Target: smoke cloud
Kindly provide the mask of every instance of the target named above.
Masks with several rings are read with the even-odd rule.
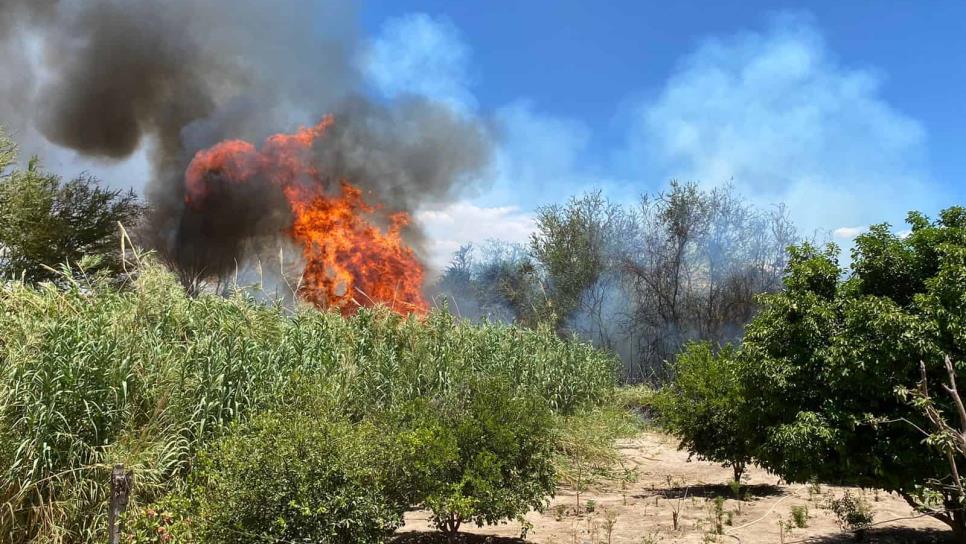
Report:
[[[90,157],[121,160],[146,147],[150,152],[153,170],[145,192],[153,211],[147,229],[153,246],[179,263],[205,263],[206,272],[216,274],[242,261],[275,236],[286,219],[285,202],[256,185],[228,195],[217,216],[200,218],[185,207],[184,171],[196,152],[225,139],[243,139],[257,143],[270,134],[316,123],[324,114],[333,113],[335,123],[313,151],[313,160],[328,181],[347,178],[392,210],[412,212],[421,204],[446,202],[472,182],[489,160],[490,142],[479,120],[428,99],[405,95],[381,105],[365,99],[356,65],[363,49],[357,34],[356,12],[349,2],[326,0],[167,2],[140,0],[0,0],[0,49],[4,54],[0,68],[18,75],[0,86],[0,122],[17,130],[38,131],[47,141]]]

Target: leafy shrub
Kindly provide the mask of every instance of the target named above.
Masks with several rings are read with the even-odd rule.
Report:
[[[680,439],[680,447],[701,458],[721,463],[733,468],[734,480],[739,482],[745,467],[751,460],[754,450],[747,427],[754,425],[748,418],[735,359],[736,351],[732,346],[726,346],[716,353],[709,343],[692,343],[674,360],[674,380],[664,387],[655,398],[660,420],[665,429]]]
[[[808,507],[804,505],[796,505],[791,507],[791,511],[790,511],[792,519],[796,527],[801,528],[807,527],[809,517]]]
[[[654,408],[655,398],[657,393],[652,387],[642,384],[636,385],[624,385],[616,389],[615,394],[615,404],[626,410],[635,412],[647,416],[651,414]]]
[[[584,505],[580,500],[582,494],[605,481],[620,480],[622,485],[626,485],[627,481],[634,478],[634,474],[621,465],[621,456],[613,446],[613,441],[618,438],[630,436],[639,429],[639,421],[627,412],[618,408],[603,407],[577,415],[559,418],[555,461],[559,482],[575,492],[575,512],[579,514]]]
[[[791,248],[783,291],[761,297],[761,310],[746,328],[740,348],[716,356],[699,354],[710,375],[716,367],[727,371],[720,374],[734,387],[744,419],[755,424],[739,426],[744,432],[715,435],[717,416],[696,422],[712,432],[710,444],[699,444],[700,433],[687,432],[683,438],[696,437],[688,447],[699,453],[748,453],[753,461],[790,482],[818,481],[897,492],[913,506],[950,525],[960,541],[966,534],[966,516],[943,448],[924,441],[920,429],[930,426],[921,409],[897,393],[921,383],[920,361],[926,362],[924,386],[939,392],[949,379],[942,360],[966,361],[966,207],[950,207],[933,220],[914,212],[907,216],[910,232],[900,236],[887,224],[874,225],[856,239],[850,272],[838,264],[839,249],[833,245],[820,248],[807,244]],[[683,388],[679,408],[671,417],[691,418],[687,389]],[[944,413],[957,413],[951,398],[939,396],[935,408]],[[700,381],[698,391],[715,391],[713,383]],[[750,446],[732,451],[736,435]],[[704,394],[696,396],[699,415],[705,398],[713,398]]]
[[[121,273],[119,252],[121,234],[117,223],[134,226],[145,208],[132,191],[124,192],[103,187],[94,178],[83,175],[66,182],[58,176],[43,170],[36,158],[30,160],[26,168],[7,170],[16,160],[16,148],[5,136],[0,126],[0,246],[0,277],[20,277],[32,282],[58,280],[57,267],[68,262],[73,266],[84,259],[86,272]]]
[[[841,498],[830,498],[824,506],[834,514],[843,530],[856,531],[860,531],[873,522],[873,516],[869,504],[862,496],[853,494],[850,490],[846,490]]]
[[[379,430],[382,441],[379,464],[383,479],[386,484],[384,492],[393,497],[398,502],[414,508],[424,506],[428,497],[439,489],[458,465],[460,459],[459,444],[450,424],[441,411],[441,404],[438,400],[420,399],[369,418]]]
[[[336,543],[348,542],[379,543],[401,524],[404,506],[391,501],[375,462],[378,457],[377,441],[373,428],[319,417],[287,414],[269,414],[259,417],[217,442],[202,455],[197,479],[200,531],[205,542],[224,543],[261,540]]]
[[[724,530],[723,528],[725,520],[725,512],[724,508],[725,504],[725,499],[720,496],[716,496],[710,504],[709,511],[712,523],[713,535],[722,535]]]
[[[191,504],[181,493],[172,493],[153,504],[130,510],[125,514],[123,522],[123,532],[121,541],[127,544],[192,544],[197,542],[197,536],[195,531],[194,520],[191,515]]]
[[[429,484],[424,503],[432,512],[433,521],[452,541],[463,522],[472,522],[478,525],[494,524],[521,516],[531,509],[543,510],[555,488],[553,457],[554,440],[552,415],[543,400],[535,396],[514,394],[507,384],[497,380],[483,379],[474,382],[450,397],[437,416],[451,434],[457,452],[454,459],[443,458],[442,479]]]
[[[947,376],[942,364],[944,354],[955,360],[965,357],[966,321],[966,208],[955,207],[942,211],[936,221],[914,212],[907,217],[911,230],[907,236],[896,235],[890,225],[875,225],[856,239],[851,273],[847,275],[837,263],[838,248],[794,247],[783,292],[763,298],[762,311],[747,328],[739,359],[742,387],[755,397],[748,415],[759,424],[750,430],[758,462],[788,481],[805,482],[811,479],[839,484],[896,491],[923,511],[946,512],[936,516],[962,534],[966,533],[966,517],[958,500],[948,494],[949,467],[945,455],[924,445],[919,429],[905,421],[926,427],[923,414],[896,394],[897,389],[914,386],[920,379],[919,362],[925,360],[929,389],[940,391]],[[942,397],[937,408],[953,414],[949,400]]]

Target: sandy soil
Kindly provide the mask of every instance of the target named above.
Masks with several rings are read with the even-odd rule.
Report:
[[[841,496],[845,488],[822,486],[819,492],[804,485],[782,485],[778,478],[758,469],[750,469],[746,476],[748,497],[743,501],[734,500],[727,484],[731,477],[731,469],[695,460],[689,462],[687,454],[677,450],[675,440],[657,432],[647,432],[635,439],[622,441],[618,445],[628,464],[637,467],[639,478],[622,491],[617,484],[581,494],[581,510],[577,513],[575,495],[569,489],[561,489],[545,513],[530,512],[526,518],[532,525],[524,541],[520,539],[522,525],[516,522],[483,528],[465,527],[465,542],[564,544],[651,544],[659,542],[699,543],[734,542],[745,544],[809,542],[820,543],[853,542],[853,535],[842,533],[833,514],[821,507],[827,495]],[[873,509],[875,526],[868,531],[864,542],[883,543],[951,542],[943,524],[928,517],[918,517],[900,497],[882,492],[865,491],[864,495]],[[410,512],[396,543],[441,542],[431,531],[426,512]],[[792,527],[781,536],[779,521],[792,525],[792,506],[807,506],[809,518],[805,528]],[[714,535],[714,498],[724,497],[723,535]],[[595,501],[594,512],[586,512],[586,500]],[[673,512],[679,511],[678,530],[673,527]],[[613,525],[608,536],[608,518]]]

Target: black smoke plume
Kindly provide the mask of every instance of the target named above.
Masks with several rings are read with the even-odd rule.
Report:
[[[321,170],[330,181],[345,177],[375,195],[387,208],[411,212],[422,204],[445,202],[471,183],[489,160],[490,144],[481,123],[422,97],[409,97],[384,105],[365,98],[355,64],[363,47],[357,35],[356,13],[349,2],[296,0],[269,2],[257,0],[210,0],[205,2],[136,0],[0,0],[0,63],[20,76],[0,85],[0,124],[38,131],[47,141],[92,157],[123,159],[146,145],[154,168],[145,190],[151,212],[144,239],[175,264],[205,275],[219,275],[249,258],[277,237],[288,216],[283,201],[256,186],[241,190],[213,184],[220,205],[202,215],[185,208],[184,169],[197,151],[228,138],[245,139],[257,144],[269,134],[316,123],[324,114],[333,113],[335,124],[313,154]]]

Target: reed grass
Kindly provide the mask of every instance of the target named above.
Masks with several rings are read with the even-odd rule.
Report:
[[[518,389],[540,394],[559,415],[570,415],[613,398],[616,367],[615,360],[583,344],[558,338],[550,329],[530,330],[494,323],[471,324],[439,310],[422,317],[403,317],[381,308],[363,310],[351,318],[309,308],[260,303],[244,290],[229,298],[207,295],[189,298],[165,268],[149,262],[132,271],[128,283],[121,286],[102,278],[70,279],[55,285],[30,286],[13,280],[0,288],[0,542],[75,543],[105,538],[109,471],[114,463],[124,463],[136,472],[134,504],[149,502],[180,485],[190,469],[196,451],[234,424],[281,403],[297,402],[302,386],[329,396],[331,405],[356,419],[414,398],[442,395],[471,375],[505,376]]]

